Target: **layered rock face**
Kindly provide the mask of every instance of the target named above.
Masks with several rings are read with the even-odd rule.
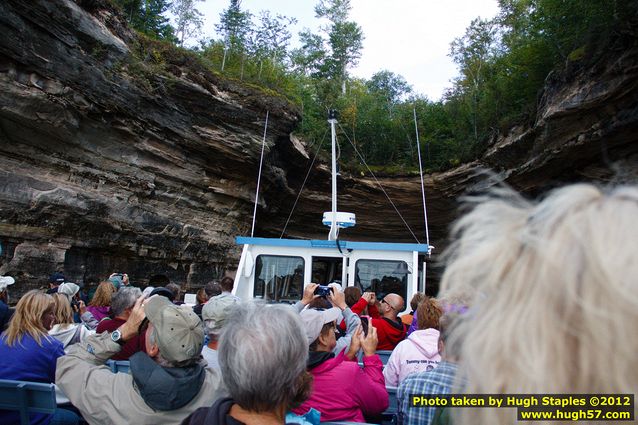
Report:
[[[638,182],[638,48],[634,38],[627,43],[620,42],[593,66],[576,63],[561,73],[550,76],[541,96],[534,124],[528,127],[516,127],[494,139],[480,159],[448,171],[424,176],[430,243],[439,248],[445,247],[448,230],[456,215],[459,197],[469,192],[481,191],[498,182],[503,182],[530,196],[536,196],[558,185],[579,181],[614,182]],[[367,239],[384,237],[393,241],[412,242],[425,240],[424,217],[419,177],[378,179],[392,200],[388,200],[374,178],[343,176],[339,200],[341,211],[356,211],[360,225],[343,233],[345,238]],[[329,186],[317,184],[328,180],[328,169],[320,167],[314,175],[318,176],[302,196],[288,232],[299,236],[308,232],[307,228],[297,226],[302,223],[316,223],[318,219],[312,218],[314,205],[329,205]],[[283,223],[275,216],[271,216],[269,230],[282,227]],[[414,234],[409,231],[403,220],[398,219],[392,204],[400,211]],[[319,227],[313,227],[317,235],[322,231]]]
[[[190,56],[174,50],[155,72],[138,58],[154,53],[121,23],[117,14],[101,1],[42,0],[26,1],[11,0],[0,3],[0,187],[0,273],[17,277],[14,294],[45,285],[48,274],[61,269],[72,282],[105,277],[112,272],[129,272],[133,281],[144,283],[156,273],[194,288],[234,267],[240,254],[233,237],[250,233],[265,120],[268,112],[265,157],[255,235],[326,238],[328,229],[321,226],[321,213],[330,209],[329,170],[325,164],[314,165],[301,191],[311,159],[303,144],[291,135],[301,117],[295,106],[276,96],[211,73]],[[610,59],[591,69],[548,81],[534,127],[516,129],[496,140],[481,160],[425,178],[431,244],[441,249],[457,209],[457,196],[486,184],[476,171],[487,167],[515,187],[535,195],[557,183],[586,179],[603,180],[611,178],[614,161],[622,160],[629,164],[625,169],[636,170],[638,126],[638,49],[633,48],[610,53]],[[419,176],[378,179],[393,202],[389,202],[373,177],[342,175],[340,181],[339,210],[357,213],[358,226],[341,234],[345,240],[426,241]]]
[[[294,107],[281,99],[216,77],[186,56],[176,58],[182,67],[172,66],[170,76],[141,74],[130,50],[136,46],[135,35],[121,25],[109,8],[87,11],[71,0],[30,2],[11,1],[0,4],[0,156],[0,238],[2,249],[0,272],[14,275],[19,280],[13,292],[46,284],[46,277],[55,270],[63,270],[68,279],[79,282],[89,277],[103,278],[116,271],[128,272],[135,280],[143,281],[153,274],[165,274],[174,281],[200,284],[220,275],[236,261],[239,252],[233,237],[249,231],[266,114],[268,110],[267,153],[280,144],[290,144],[290,134],[300,117]],[[270,165],[263,174],[263,185],[268,191],[280,183],[282,171]]]

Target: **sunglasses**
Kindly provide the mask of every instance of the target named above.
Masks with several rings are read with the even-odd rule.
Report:
[[[388,305],[392,310],[397,311],[399,311],[384,299],[383,300],[382,298],[381,303],[384,303]]]

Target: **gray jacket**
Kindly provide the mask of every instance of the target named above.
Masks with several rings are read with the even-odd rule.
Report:
[[[352,336],[361,322],[360,317],[351,311],[352,310],[348,307],[342,311],[342,315],[346,323],[346,334],[342,337],[337,340],[335,348],[334,347],[333,352],[336,356],[342,351],[349,348]]]
[[[142,352],[138,359],[131,359],[131,374],[113,373],[103,363],[120,350],[120,346],[111,340],[108,331],[98,335],[91,335],[83,342],[72,347],[68,354],[57,359],[56,384],[61,388],[73,405],[79,409],[83,417],[91,424],[112,424],[117,425],[140,424],[178,424],[197,408],[210,406],[219,398],[227,394],[219,372],[211,369],[196,367],[183,370],[176,368],[163,368],[156,364]],[[199,391],[192,391],[192,386],[199,386]]]

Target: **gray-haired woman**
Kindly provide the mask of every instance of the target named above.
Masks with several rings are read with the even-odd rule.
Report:
[[[251,302],[237,304],[228,318],[221,336],[218,351],[221,369],[230,397],[217,400],[211,408],[199,408],[181,424],[194,425],[213,423],[222,425],[227,424],[282,424],[286,423],[307,424],[304,418],[287,413],[291,407],[300,405],[309,395],[312,377],[305,372],[308,353],[305,332],[298,314],[287,306],[269,305]]]

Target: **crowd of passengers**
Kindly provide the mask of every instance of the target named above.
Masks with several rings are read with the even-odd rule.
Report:
[[[31,424],[313,424],[330,421],[379,423],[388,407],[396,411],[394,419],[399,424],[506,424],[516,422],[516,409],[416,407],[411,404],[412,395],[452,394],[638,393],[636,322],[638,318],[638,261],[634,259],[638,246],[638,187],[631,186],[603,189],[582,183],[557,189],[536,203],[505,189],[469,200],[471,210],[454,225],[439,297],[431,298],[417,292],[406,311],[403,298],[397,294],[377,294],[332,283],[329,295],[317,295],[317,283],[305,286],[302,299],[293,306],[242,300],[233,295],[233,278],[226,277],[199,290],[195,307],[182,303],[180,286],[171,284],[141,290],[130,283],[127,275],[113,274],[89,296],[60,273],[51,275],[49,290],[29,290],[12,309],[7,306],[12,277],[0,276],[0,379],[55,383],[58,408],[54,414],[31,413]],[[109,360],[129,360],[131,373],[114,373],[104,363]],[[0,424],[19,423],[18,412],[0,410]],[[376,352],[392,350],[385,366]],[[389,389],[396,392],[397,406],[389,406]]]

